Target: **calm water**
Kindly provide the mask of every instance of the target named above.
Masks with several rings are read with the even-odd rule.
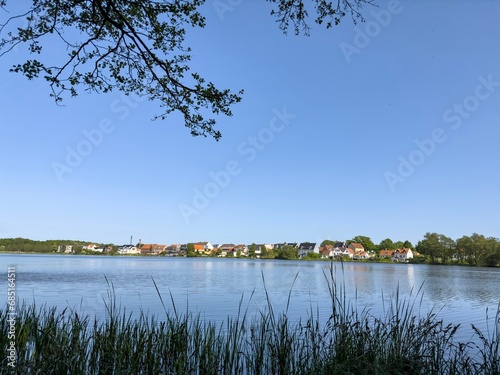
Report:
[[[118,302],[129,311],[136,313],[142,310],[155,314],[163,314],[164,310],[152,280],[156,282],[168,310],[172,310],[171,295],[178,310],[185,311],[188,304],[190,310],[198,312],[207,318],[222,321],[229,315],[236,316],[239,304],[252,315],[266,307],[265,286],[275,312],[284,311],[290,294],[288,314],[293,320],[305,317],[313,309],[324,322],[330,314],[330,302],[325,274],[329,275],[329,262],[319,262],[194,258],[120,257],[57,255],[10,255],[0,254],[1,270],[0,295],[7,296],[7,265],[16,265],[17,295],[20,300],[63,307],[72,306],[87,313],[104,316],[104,300],[108,301],[109,288],[106,278],[112,283]],[[487,308],[491,317],[489,323],[490,329],[494,323],[493,317],[500,301],[500,269],[400,264],[344,263],[334,263],[334,278],[345,287],[348,299],[360,309],[367,308],[375,315],[381,316],[398,289],[401,297],[409,298],[422,288],[423,296],[420,311],[425,313],[433,308],[446,322],[463,324],[461,338],[468,339],[472,333],[470,323],[485,330]],[[421,303],[419,298],[415,312]]]

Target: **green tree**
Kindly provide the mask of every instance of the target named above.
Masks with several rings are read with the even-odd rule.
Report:
[[[404,240],[403,247],[404,248],[414,249],[414,247],[412,243],[410,241],[406,240],[405,242]]]
[[[269,252],[267,248],[263,245],[261,245],[260,248],[260,255],[261,253],[260,257],[263,258],[268,258],[269,256]]]
[[[469,254],[470,254],[473,261],[473,264],[477,266],[485,264],[484,262],[487,255],[489,246],[488,241],[484,235],[474,233],[470,236],[472,243]]]
[[[255,243],[252,243],[248,248],[248,254],[249,258],[255,258],[256,254],[257,247]]]
[[[384,249],[392,250],[396,249],[396,247],[392,240],[388,238],[382,240],[378,246],[378,249],[381,250],[386,250]]]
[[[242,100],[243,89],[234,94],[230,89],[219,89],[196,72],[190,72],[191,49],[184,43],[188,28],[203,28],[206,24],[205,18],[199,10],[206,0],[133,0],[33,0],[27,10],[13,15],[0,25],[0,33],[4,35],[0,41],[0,57],[18,46],[24,45],[30,53],[38,57],[14,65],[10,71],[21,73],[29,79],[42,77],[49,83],[51,94],[58,104],[66,96],[76,96],[80,90],[102,93],[119,90],[128,95],[133,93],[157,103],[161,111],[155,118],[164,119],[174,113],[179,113],[193,136],[211,136],[218,140],[222,135],[215,127],[216,121],[213,115],[232,115],[231,107]],[[344,16],[350,15],[353,20],[362,20],[361,9],[374,0],[341,0],[337,1],[313,0],[268,0],[273,6],[272,14],[285,34],[290,28],[297,34],[301,33],[308,34],[308,5],[317,11],[316,23],[330,27],[339,23]],[[68,51],[62,56],[45,56],[44,43],[49,43],[62,51]],[[0,0],[0,6],[9,13],[8,0]],[[25,20],[25,25],[21,27],[15,24],[15,20]]]
[[[395,249],[399,249],[404,247],[404,243],[401,241],[396,241],[398,242],[394,242],[394,245]]]
[[[487,238],[483,235],[474,233],[470,236],[463,236],[456,241],[456,245],[457,253],[470,265],[486,265],[495,261],[496,239],[492,238]]]
[[[187,254],[186,252],[187,257],[194,257],[198,256],[197,252],[195,250],[194,245],[193,243],[189,243],[188,245],[187,243]]]
[[[491,267],[495,267],[499,265],[500,265],[500,244],[498,239],[496,238],[490,237],[488,238],[487,239],[487,253],[485,256],[484,262],[486,266]]]
[[[330,240],[325,240],[319,245],[322,247],[326,245],[331,245],[333,246],[334,244],[339,242],[343,242],[344,241]]]
[[[456,250],[456,242],[452,239],[444,235],[440,234],[439,237],[439,241],[442,247],[441,252],[442,263],[447,263],[453,256]]]
[[[309,252],[303,259],[308,260],[316,260],[321,259],[321,254],[313,252]]]
[[[374,250],[378,247],[372,242],[371,237],[358,235],[359,236],[355,236],[352,240],[353,243],[359,243],[364,247],[365,251],[372,250]]]
[[[446,263],[451,257],[455,251],[456,247],[455,241],[448,237],[442,234],[428,232],[424,235],[424,239],[418,243],[416,248],[418,252],[426,255],[430,257],[431,263],[438,263],[439,259],[442,263]]]
[[[298,259],[298,249],[292,246],[287,245],[285,246],[280,248],[276,257],[278,259],[283,259],[287,260]]]
[[[457,253],[460,262],[465,262],[470,265],[474,265],[474,245],[472,239],[468,236],[464,235],[456,241],[456,245]]]

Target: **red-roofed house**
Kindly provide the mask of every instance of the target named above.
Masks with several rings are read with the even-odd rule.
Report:
[[[363,251],[358,251],[353,254],[353,259],[357,260],[368,259],[370,258],[369,254],[367,252]]]
[[[355,253],[360,252],[364,252],[365,249],[364,248],[361,244],[357,243],[352,243],[347,247],[350,249]]]
[[[408,262],[408,260],[413,258],[413,253],[411,249],[407,248],[404,248],[400,249],[396,249],[393,254],[391,258],[393,261],[402,262]]]
[[[334,246],[332,245],[326,245],[322,247],[320,247],[320,253],[322,258],[333,258],[334,256]]]
[[[153,254],[154,252],[154,247],[157,245],[155,244],[144,244],[140,246],[140,251],[142,255],[146,255]]]
[[[394,252],[394,250],[390,250],[386,249],[380,251],[379,256],[381,258],[391,258]]]

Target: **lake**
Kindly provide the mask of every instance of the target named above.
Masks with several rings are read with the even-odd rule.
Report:
[[[106,314],[104,301],[109,301],[110,284],[113,288],[117,302],[135,315],[142,311],[161,316],[165,311],[153,281],[158,287],[167,311],[173,311],[172,298],[178,311],[190,310],[212,320],[223,321],[228,315],[237,316],[239,305],[251,315],[266,308],[268,297],[275,312],[285,311],[289,297],[288,316],[295,320],[307,317],[312,311],[324,323],[332,313],[329,292],[330,262],[203,258],[51,255],[22,255],[0,254],[1,273],[0,295],[7,296],[7,266],[16,265],[16,294],[19,300],[63,308],[69,306],[85,313],[102,317]],[[381,316],[398,292],[400,297],[415,301],[414,312],[423,314],[433,309],[446,322],[463,324],[459,336],[461,340],[467,340],[472,336],[471,323],[485,331],[487,324],[492,328],[500,300],[500,269],[472,267],[382,263],[334,263],[332,272],[338,286],[345,289],[345,295],[358,310],[369,309],[373,315]],[[489,323],[485,322],[487,310],[490,317]]]

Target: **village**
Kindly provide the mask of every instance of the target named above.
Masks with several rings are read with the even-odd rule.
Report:
[[[389,259],[395,262],[407,262],[420,254],[410,248],[385,249],[378,251],[364,248],[362,244],[358,243],[335,242],[334,244],[326,244],[322,246],[313,242],[296,243],[298,242],[267,244],[254,244],[248,245],[240,244],[236,245],[231,243],[225,244],[212,244],[208,242],[201,242],[169,245],[152,243],[144,243],[140,241],[136,245],[128,244],[115,247],[111,245],[105,246],[94,244],[83,245],[81,251],[88,254],[111,254],[122,255],[165,256],[182,256],[219,257],[242,257],[264,259],[275,258],[281,251],[286,250],[292,254],[288,259],[302,259],[306,258],[319,259],[331,259],[335,258],[356,260]],[[58,246],[58,253],[75,254],[74,245]]]

